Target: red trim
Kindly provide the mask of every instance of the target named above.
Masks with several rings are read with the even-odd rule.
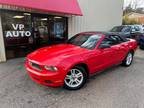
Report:
[[[68,14],[73,15],[77,15],[82,16],[82,12],[77,1],[78,0],[0,0],[0,4],[7,5],[9,5],[21,7],[33,9],[44,11],[56,13]]]

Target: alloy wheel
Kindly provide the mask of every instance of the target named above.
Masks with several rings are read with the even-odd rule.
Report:
[[[127,56],[126,60],[126,64],[129,65],[132,63],[133,56],[132,53],[129,53]]]
[[[84,77],[82,71],[78,69],[71,69],[70,71],[66,76],[64,81],[67,86],[71,88],[74,88],[79,86],[83,83]]]

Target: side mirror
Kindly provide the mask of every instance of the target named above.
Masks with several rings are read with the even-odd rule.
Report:
[[[112,47],[108,44],[101,44],[99,47],[100,49],[104,49]]]

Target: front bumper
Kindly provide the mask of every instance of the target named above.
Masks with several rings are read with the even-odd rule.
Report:
[[[42,85],[54,87],[62,86],[64,84],[65,72],[60,71],[56,72],[46,72],[48,73],[40,71],[39,71],[35,69],[33,69],[27,62],[25,65],[27,72],[32,80],[37,83]]]

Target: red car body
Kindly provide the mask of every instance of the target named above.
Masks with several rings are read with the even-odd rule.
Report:
[[[35,51],[27,56],[27,59],[25,64],[26,68],[27,71],[32,80],[33,80],[38,83],[43,85],[56,87],[57,86],[61,86],[64,84],[64,80],[66,76],[70,69],[76,65],[80,64],[86,67],[87,69],[88,74],[91,75],[98,72],[103,70],[114,65],[119,64],[122,62],[130,50],[134,52],[136,50],[137,46],[137,45],[136,41],[131,39],[128,41],[113,46],[109,48],[104,49],[100,49],[99,46],[104,39],[106,37],[104,33],[101,33],[102,35],[100,39],[96,45],[94,49],[90,50],[89,49],[81,48],[81,47],[69,44],[63,44],[55,45],[47,47],[42,48]],[[47,71],[44,67],[45,66],[56,66],[58,69],[59,70],[55,72],[51,71]],[[40,70],[30,65],[30,62],[34,63]],[[90,34],[96,34],[100,32],[98,32],[88,32]],[[86,34],[87,32],[84,33],[80,33],[82,34]]]

